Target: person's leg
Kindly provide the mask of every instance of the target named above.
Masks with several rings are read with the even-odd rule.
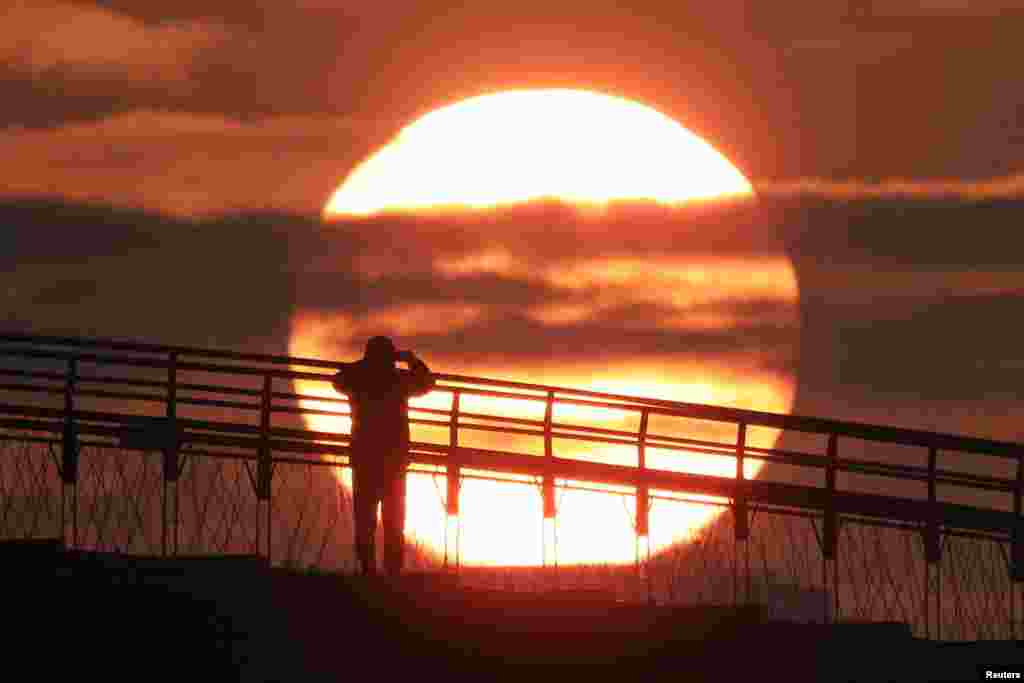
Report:
[[[377,524],[377,507],[379,499],[379,479],[370,466],[353,464],[353,499],[355,530],[355,548],[361,571],[365,575],[376,574],[375,536]]]
[[[406,512],[406,467],[394,469],[389,475],[385,495],[382,501],[382,520],[385,543],[384,560],[385,571],[391,575],[397,575],[401,573],[403,561],[404,547],[404,531]]]

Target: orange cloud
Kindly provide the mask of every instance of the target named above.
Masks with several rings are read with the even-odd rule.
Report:
[[[17,2],[6,10],[0,30],[0,62],[34,74],[54,70],[80,77],[121,78],[143,81],[186,81],[189,77],[189,67],[199,53],[220,43],[229,36],[225,27],[209,23],[185,22],[150,26],[131,18],[97,7],[66,3]]]
[[[328,191],[330,179],[346,161],[364,124],[345,117],[313,116],[282,116],[246,122],[220,115],[136,109],[93,121],[70,123],[55,129],[27,129],[13,127],[0,131],[0,150],[7,162],[2,184],[6,195],[57,195],[71,199],[97,200],[148,208],[184,216],[233,210],[271,208],[311,213],[322,198],[315,195],[318,184]]]

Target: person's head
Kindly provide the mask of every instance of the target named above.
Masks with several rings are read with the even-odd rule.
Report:
[[[389,337],[383,336],[375,336],[368,340],[364,356],[367,361],[376,365],[393,365],[397,359],[397,351],[393,342]]]

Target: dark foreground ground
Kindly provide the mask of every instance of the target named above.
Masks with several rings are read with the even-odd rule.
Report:
[[[678,608],[624,605],[595,594],[571,593],[532,595],[466,589],[445,576],[412,575],[395,582],[270,570],[256,557],[159,559],[64,551],[56,543],[0,543],[0,558],[6,577],[2,610],[6,635],[0,643],[7,665],[40,680],[59,680],[69,671],[79,680],[304,681],[356,680],[373,672],[387,680],[409,675],[415,680],[483,680],[526,675],[542,681],[559,677],[626,675],[628,680],[729,681],[956,681],[980,680],[978,667],[1024,668],[1024,650],[1016,643],[941,644],[915,640],[901,624],[845,624],[822,626],[766,622],[757,611],[722,607]]]

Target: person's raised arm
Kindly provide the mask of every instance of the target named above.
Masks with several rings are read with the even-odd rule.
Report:
[[[332,385],[337,392],[344,394],[350,394],[352,390],[351,380],[352,381],[351,373],[352,363],[342,363],[341,367],[332,380]]]
[[[426,394],[434,388],[435,384],[435,378],[425,363],[410,351],[405,351],[400,354],[400,359],[404,360],[408,363],[410,371],[408,382],[407,391],[410,396],[420,396]]]

